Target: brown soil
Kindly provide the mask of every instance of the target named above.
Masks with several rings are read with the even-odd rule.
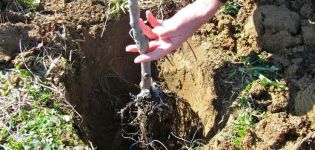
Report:
[[[315,50],[314,37],[314,14],[315,6],[312,1],[266,1],[255,2],[247,0],[239,2],[243,5],[238,15],[234,18],[220,13],[209,23],[203,26],[198,33],[188,40],[196,54],[197,58],[196,60],[187,43],[179,50],[169,57],[171,62],[164,60],[159,61],[160,75],[165,81],[169,88],[185,98],[199,116],[204,127],[204,136],[210,140],[209,149],[226,149],[230,144],[212,137],[219,134],[218,131],[223,130],[229,127],[228,120],[231,116],[229,109],[231,100],[235,99],[238,90],[243,88],[239,86],[241,76],[228,77],[230,73],[237,68],[238,64],[227,63],[227,60],[236,59],[242,56],[250,56],[254,53],[268,52],[270,62],[276,64],[280,69],[280,76],[285,80],[289,87],[289,91],[265,91],[260,87],[253,87],[252,96],[256,99],[259,106],[274,114],[270,118],[276,121],[263,120],[259,122],[258,126],[264,122],[267,128],[258,127],[252,131],[253,133],[249,139],[254,140],[263,140],[254,144],[249,142],[247,148],[245,139],[245,149],[280,149],[291,149],[289,140],[293,143],[300,140],[305,134],[314,130],[314,108],[315,104],[314,91],[314,56]],[[293,120],[304,123],[312,122],[312,127],[303,126],[307,128],[300,133],[301,126],[289,124],[287,120]],[[283,111],[287,115],[286,119],[280,119],[278,115],[283,115]],[[231,57],[229,51],[236,51],[236,57]],[[301,118],[293,116],[302,116],[309,119],[297,121]],[[289,135],[294,137],[284,137]],[[217,148],[212,146],[217,144]],[[237,31],[234,27],[238,27]],[[280,132],[272,131],[276,130]]]
[[[37,40],[33,39],[37,36],[31,31],[32,25],[29,25],[21,23],[11,24],[13,23],[3,23],[5,24],[0,24],[0,62],[3,62],[8,61],[17,54],[20,50],[19,44],[21,40],[22,45],[31,45]]]
[[[244,87],[242,77],[240,59],[246,57],[257,57],[257,54],[264,53],[268,58],[268,63],[274,64],[280,69],[276,76],[283,80],[289,90],[266,89],[260,85],[253,85],[250,93],[255,101],[253,105],[270,114],[268,118],[258,120],[256,124],[245,137],[242,142],[243,149],[305,149],[314,147],[315,112],[315,3],[311,0],[238,0],[242,6],[238,14],[234,17],[219,12],[214,18],[206,24],[178,50],[166,59],[162,59],[156,62],[154,71],[156,75],[155,80],[159,81],[174,93],[164,102],[171,107],[163,107],[149,118],[147,126],[150,130],[147,136],[165,143],[169,149],[177,149],[179,138],[167,139],[171,132],[180,137],[189,140],[196,138],[206,141],[205,149],[238,149],[231,141],[226,141],[222,134],[232,126],[237,113],[233,104]],[[123,122],[128,121],[133,117],[121,119],[119,113],[124,107],[131,111],[135,109],[129,93],[135,94],[140,91],[137,85],[140,79],[139,66],[133,63],[134,55],[124,52],[125,46],[133,42],[128,33],[130,29],[128,15],[121,15],[118,20],[110,21],[105,25],[107,6],[105,2],[93,0],[63,1],[53,0],[43,0],[39,15],[30,21],[23,17],[11,17],[21,15],[15,11],[5,14],[7,19],[0,25],[0,62],[19,64],[21,58],[32,61],[31,57],[39,52],[32,47],[43,41],[45,49],[55,57],[61,53],[71,62],[63,74],[55,78],[61,78],[66,87],[68,100],[82,116],[82,122],[78,122],[78,132],[90,140],[100,149],[128,149],[133,144],[131,140],[123,139],[122,134]],[[20,53],[19,39],[27,52]],[[128,128],[130,132],[136,129],[132,126]],[[156,105],[144,103],[144,107]],[[179,5],[170,5],[174,7]]]

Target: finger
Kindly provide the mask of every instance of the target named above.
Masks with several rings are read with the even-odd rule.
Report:
[[[130,45],[126,46],[126,52],[137,52],[138,51],[138,47],[135,43],[134,45]]]
[[[134,62],[137,63],[149,62],[150,61],[155,60],[164,56],[168,53],[167,52],[166,50],[161,48],[158,48],[152,52],[146,54],[142,54],[135,58]]]
[[[160,26],[161,24],[154,16],[151,11],[146,11],[146,17],[148,22],[150,23],[152,27]]]
[[[140,23],[140,27],[146,36],[148,36],[148,38],[153,39],[157,39],[158,37],[158,35],[152,32],[152,30],[149,26],[145,25],[144,21],[141,19],[140,20],[139,25]]]
[[[149,44],[149,52],[151,52],[159,46],[159,42],[157,41],[150,41]],[[129,52],[140,52],[138,50],[138,46],[135,44],[131,45],[129,45],[126,47],[126,51]]]

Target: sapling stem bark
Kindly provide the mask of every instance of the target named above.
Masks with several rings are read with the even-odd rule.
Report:
[[[149,48],[149,41],[147,37],[144,34],[140,27],[139,22],[140,16],[140,12],[138,4],[138,0],[129,0],[129,9],[130,21],[130,25],[132,29],[133,37],[136,44],[138,45],[140,55],[141,54],[145,54]],[[138,96],[145,97],[150,95],[150,89],[152,80],[151,77],[151,62],[147,62],[145,63],[141,63],[141,80],[140,84],[141,92]]]

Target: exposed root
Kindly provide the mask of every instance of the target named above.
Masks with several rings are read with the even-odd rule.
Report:
[[[188,105],[183,102],[180,98],[170,93],[165,94],[164,92],[157,90],[152,90],[151,92],[153,96],[151,99],[142,99],[136,100],[136,97],[132,95],[134,101],[129,103],[122,109],[118,112],[120,116],[122,128],[122,134],[123,138],[132,143],[130,147],[132,149],[147,149],[151,148],[156,149],[168,149],[190,147],[194,147],[199,146],[203,144],[203,140],[196,140],[200,135],[200,129],[202,129],[199,120],[191,110]],[[187,116],[187,118],[183,119],[186,116],[181,116],[183,111],[188,114],[193,113]],[[184,139],[192,139],[190,140],[182,140]],[[180,135],[175,137],[175,134]],[[178,104],[180,103],[185,105]]]

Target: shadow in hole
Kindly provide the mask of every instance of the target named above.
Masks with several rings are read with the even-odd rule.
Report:
[[[132,39],[128,36],[129,28],[129,17],[126,15],[121,17],[120,22],[108,22],[106,32],[103,37],[100,37],[101,29],[97,30],[97,35],[91,35],[88,30],[83,31],[83,36],[84,42],[79,43],[80,49],[74,56],[74,63],[71,69],[70,67],[64,79],[66,90],[66,96],[69,101],[82,116],[82,122],[79,122],[82,127],[81,132],[87,134],[87,138],[99,149],[110,149],[120,128],[119,119],[117,119],[117,110],[121,109],[130,99],[129,93],[133,92],[137,93],[139,90],[137,85],[140,79],[140,69],[139,65],[134,64],[132,60],[134,56],[125,52],[125,46],[130,43],[132,43]]]
[[[288,106],[283,111],[299,116],[304,115],[312,110],[315,104],[315,82],[314,78],[315,68],[315,42],[314,37],[315,29],[315,25],[310,23],[315,21],[315,1],[307,0],[255,0],[257,7],[253,15],[253,26],[255,31],[249,33],[257,33],[256,37],[258,48],[272,54],[267,61],[276,65],[280,69],[279,71],[280,77],[287,82],[289,89],[289,95]],[[217,132],[224,128],[231,113],[230,106],[243,87],[240,87],[241,83],[241,75],[237,73],[230,77],[231,70],[238,70],[240,65],[227,62],[223,66],[215,71],[215,90],[218,96],[218,98],[212,103],[218,112],[215,119],[215,126],[210,130],[206,136],[207,140],[211,139]],[[232,93],[231,91],[236,91],[236,93]],[[306,13],[304,9],[308,9]],[[301,103],[303,104],[297,104],[297,102]],[[252,54],[247,55],[251,56]]]
[[[169,107],[163,110],[163,114],[167,114],[161,118],[155,117],[151,119],[157,120],[153,122],[153,124],[153,134],[157,134],[163,143],[167,144],[168,149],[179,149],[185,146],[193,148],[199,144],[206,144],[201,139],[205,138],[202,135],[203,131],[203,127],[200,121],[198,114],[192,110],[190,104],[185,100],[179,97],[174,94],[170,94],[166,96],[166,101]],[[160,122],[158,123],[154,123],[155,122]]]
[[[235,100],[237,96],[239,91],[236,92],[238,93],[233,93],[233,86],[235,90],[236,89],[240,89],[243,87],[239,87],[242,85],[241,78],[242,78],[241,74],[237,71],[236,70],[242,65],[229,63],[227,61],[222,67],[215,71],[216,73],[214,77],[215,84],[215,90],[217,94],[218,98],[212,102],[215,109],[215,110],[219,111],[215,118],[215,124],[207,134],[205,139],[209,140],[220,130],[225,127],[226,124],[232,111],[229,107],[234,100]],[[236,74],[232,75],[233,71],[236,71]]]

